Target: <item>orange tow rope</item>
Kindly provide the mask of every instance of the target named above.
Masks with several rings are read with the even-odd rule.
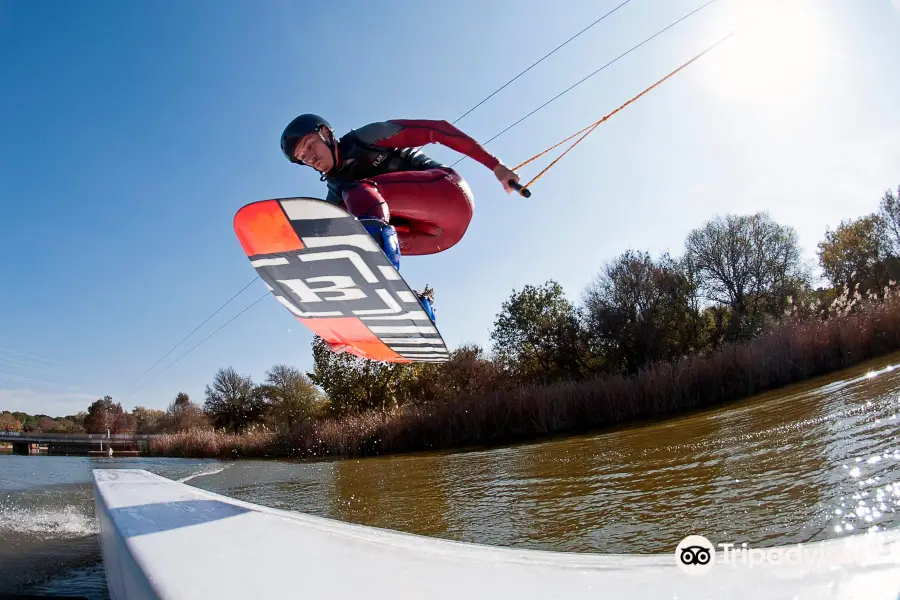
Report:
[[[532,157],[511,170],[515,171],[539,158],[582,133],[581,138],[576,141],[558,157],[528,182],[524,186],[520,185],[514,186],[522,196],[530,197],[529,187],[542,176],[570,151],[582,141],[600,125],[612,116],[692,63],[734,35],[741,28],[737,28],[710,46],[634,97],[602,118],[551,147]]]

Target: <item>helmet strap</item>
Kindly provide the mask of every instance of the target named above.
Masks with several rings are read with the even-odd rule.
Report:
[[[331,140],[327,139],[322,130],[326,126],[320,126],[316,131],[320,138],[329,148],[333,161],[332,169],[336,168],[338,164],[337,150],[333,132],[329,129]],[[326,181],[326,174],[319,171],[320,175],[320,181]]]

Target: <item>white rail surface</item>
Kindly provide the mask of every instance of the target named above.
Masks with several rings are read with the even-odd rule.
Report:
[[[688,600],[693,599],[814,600],[837,599],[896,600],[900,597],[900,530],[866,534],[792,547],[796,554],[779,565],[765,560],[752,565],[741,560],[723,561],[720,547],[706,573],[689,575],[676,564],[676,552],[658,555],[609,555],[551,552],[485,546],[407,534],[264,507],[218,495],[141,470],[99,469],[93,471],[97,518],[110,593],[113,600],[186,599],[253,600],[294,598],[375,600],[582,599]]]

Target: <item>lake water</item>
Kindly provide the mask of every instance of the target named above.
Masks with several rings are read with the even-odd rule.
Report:
[[[561,551],[615,553],[671,552],[687,534],[699,533],[716,542],[746,542],[756,547],[822,540],[900,524],[900,370],[892,357],[824,378],[706,412],[632,428],[489,450],[435,453],[340,461],[241,461],[0,455],[0,593],[65,594],[100,599],[108,597],[96,534],[90,470],[97,468],[140,468],[208,490],[255,503],[403,531],[479,543]]]

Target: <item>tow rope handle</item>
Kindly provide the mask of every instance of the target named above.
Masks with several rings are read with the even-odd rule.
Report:
[[[531,192],[528,188],[521,184],[513,180],[507,182],[509,186],[518,192],[522,197],[528,198],[531,196]]]

